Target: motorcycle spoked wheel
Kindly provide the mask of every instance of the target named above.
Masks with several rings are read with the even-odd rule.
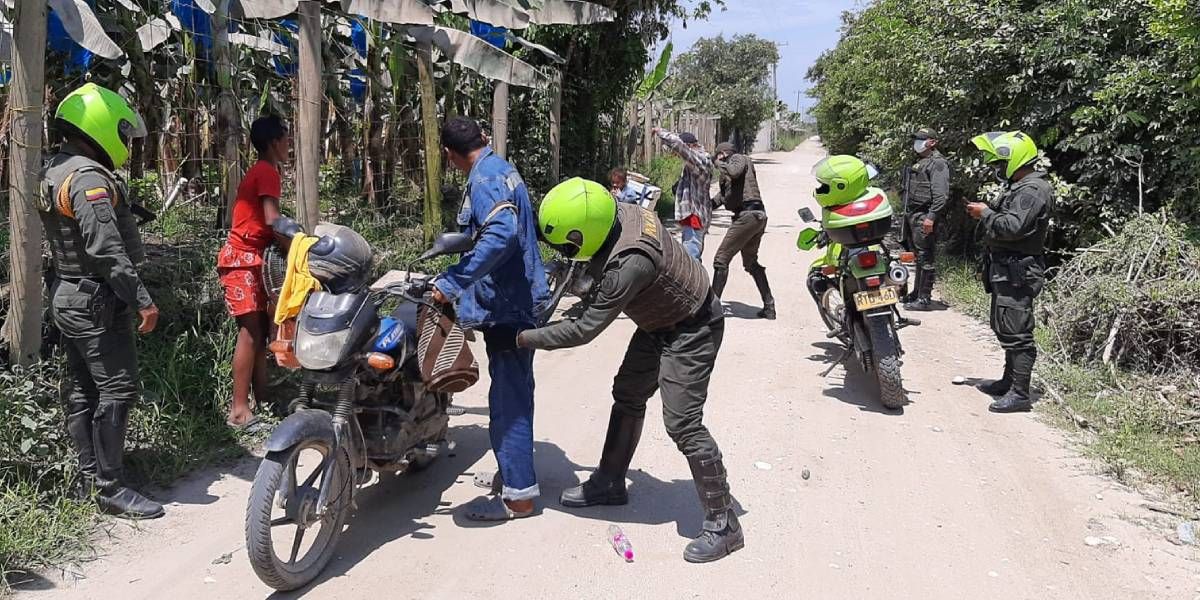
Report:
[[[896,340],[895,327],[892,318],[868,318],[866,327],[871,343],[871,353],[872,366],[879,385],[881,403],[888,409],[897,410],[908,404],[908,397],[902,381],[899,346]]]
[[[351,504],[353,480],[349,457],[345,449],[334,450],[326,442],[314,439],[302,442],[284,451],[269,453],[261,463],[254,480],[247,508],[245,531],[248,554],[254,571],[265,584],[279,591],[295,590],[315,580],[331,558]],[[323,516],[315,515],[315,506],[321,489],[330,486],[328,507]],[[281,547],[285,550],[282,556],[275,551]],[[332,451],[337,454],[326,461]],[[306,539],[310,543],[304,551]]]

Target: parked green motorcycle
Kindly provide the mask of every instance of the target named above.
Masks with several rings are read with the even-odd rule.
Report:
[[[901,374],[902,345],[897,332],[904,327],[918,324],[916,320],[902,318],[897,308],[908,284],[910,256],[892,256],[881,243],[891,227],[893,211],[886,194],[881,189],[865,186],[874,175],[870,167],[852,157],[830,157],[813,168],[821,185],[816,195],[823,208],[820,228],[807,228],[800,233],[796,244],[803,252],[822,247],[825,251],[810,267],[806,284],[829,331],[828,338],[839,340],[845,348],[844,357],[853,354],[862,365],[865,372],[874,374],[879,384],[881,404],[890,409],[899,409],[908,402]],[[806,223],[817,222],[811,210],[805,208],[798,211]]]

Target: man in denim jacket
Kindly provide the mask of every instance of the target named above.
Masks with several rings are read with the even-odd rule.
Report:
[[[533,350],[516,348],[517,332],[537,326],[537,312],[548,300],[549,292],[537,240],[536,216],[526,186],[516,169],[490,149],[477,123],[459,116],[448,121],[442,129],[442,142],[450,162],[469,177],[458,222],[463,231],[476,237],[475,249],[437,279],[434,297],[439,302],[456,302],[458,320],[463,327],[480,330],[485,340],[491,384],[489,395],[490,420],[489,433],[500,471],[484,484],[501,488],[500,499],[479,499],[467,507],[466,517],[476,520],[504,520],[532,515],[539,491],[533,464],[533,419],[534,395]]]

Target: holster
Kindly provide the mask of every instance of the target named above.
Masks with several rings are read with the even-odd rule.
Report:
[[[112,325],[117,309],[118,300],[112,291],[108,286],[89,279],[82,279],[75,283],[78,292],[89,297],[88,310],[93,326],[107,328]]]

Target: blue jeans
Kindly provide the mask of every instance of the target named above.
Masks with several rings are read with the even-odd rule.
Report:
[[[682,236],[682,243],[689,255],[697,260],[702,262],[704,243],[706,232],[702,229],[694,229],[681,224]]]
[[[529,500],[540,495],[533,460],[533,423],[534,399],[533,350],[516,348],[517,328],[501,326],[483,330],[491,383],[489,394],[489,436],[503,482],[502,498],[510,501]]]

